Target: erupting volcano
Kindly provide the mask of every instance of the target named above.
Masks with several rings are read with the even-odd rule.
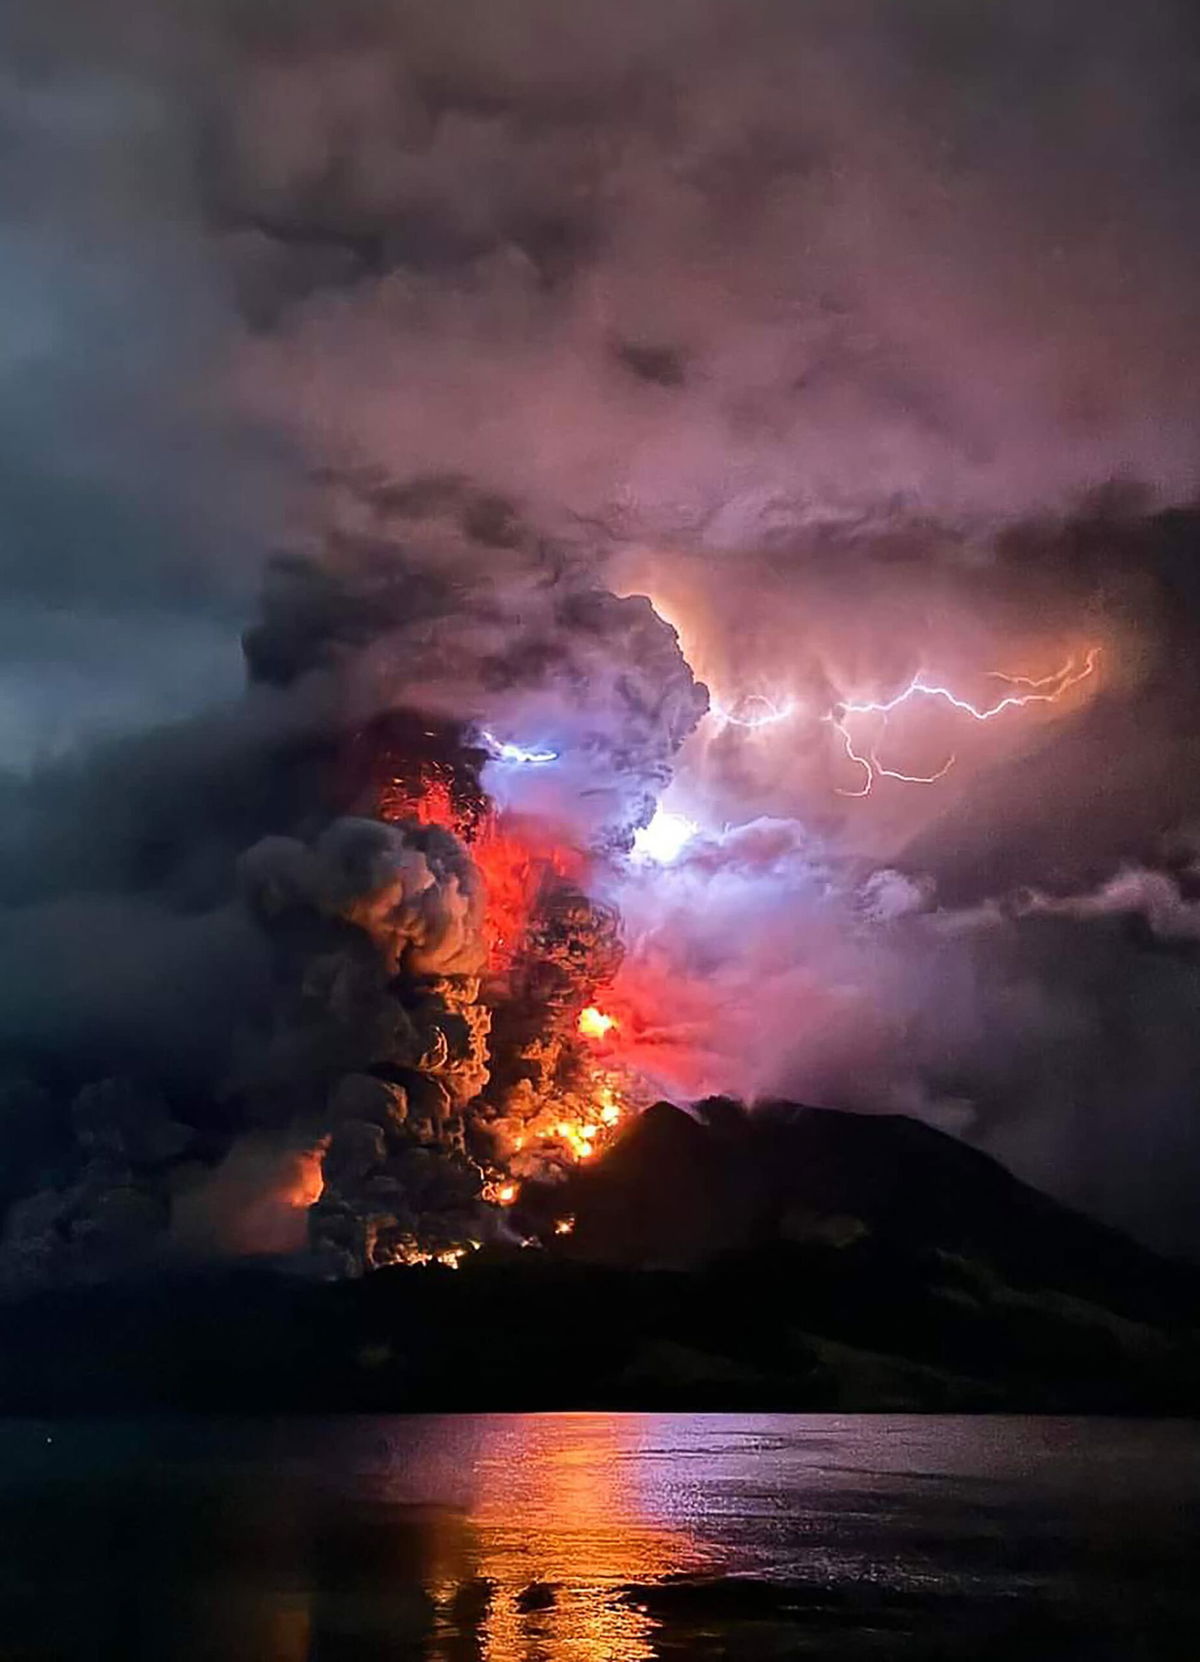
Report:
[[[416,761],[395,752],[378,755],[387,775],[379,791],[378,814],[386,823],[440,826],[461,840],[480,876],[483,896],[481,927],[487,956],[482,974],[465,982],[461,993],[474,1010],[469,1028],[477,1062],[486,1058],[489,1081],[467,1108],[464,1148],[482,1174],[481,1200],[506,1208],[518,1201],[521,1178],[550,1176],[599,1153],[628,1110],[640,1099],[635,1082],[617,1065],[604,1065],[594,1052],[616,1024],[592,1002],[615,975],[621,956],[618,920],[611,909],[587,897],[584,886],[596,855],[558,839],[538,819],[498,808],[479,783],[480,756],[513,766],[538,766],[558,760],[552,752],[527,751],[512,743],[497,744],[489,739],[479,748],[459,743],[457,762]]]
[[[564,705],[557,661],[553,697],[547,702],[545,636],[525,640],[525,656],[469,666],[481,692],[470,717],[431,713],[414,703],[373,714],[345,745],[338,771],[342,819],[322,835],[351,851],[335,858],[348,889],[338,905],[359,953],[374,951],[374,1049],[341,1048],[341,1066],[324,1077],[325,1107],[314,1102],[305,1125],[323,1149],[324,1186],[308,1218],[316,1249],[346,1269],[434,1260],[452,1264],[485,1240],[569,1233],[570,1219],[545,1198],[574,1167],[600,1157],[625,1123],[661,1091],[727,1085],[687,1058],[671,1005],[723,1018],[701,968],[656,962],[654,931],[639,933],[627,967],[620,907],[682,878],[721,868],[746,826],[707,827],[659,801],[682,754],[682,783],[688,784],[688,741],[731,729],[745,744],[783,743],[789,726],[831,724],[866,778],[857,796],[880,780],[931,784],[951,766],[926,777],[884,766],[877,753],[887,721],[910,703],[932,700],[979,724],[1032,704],[1055,704],[1096,670],[1098,647],[1043,678],[1004,676],[1010,690],[983,708],[918,671],[900,692],[880,699],[840,698],[824,713],[790,695],[752,695],[708,710],[707,690],[695,682],[674,629],[638,594],[623,599],[595,588],[553,601],[555,638],[569,619],[579,660],[595,670],[597,637],[604,639],[603,679],[578,674]],[[621,666],[631,625],[657,667],[657,682]],[[867,751],[856,750],[850,723],[875,722]],[[501,730],[519,716],[538,721],[549,742],[534,742],[534,729]],[[390,637],[374,623],[372,648],[357,642],[352,667]],[[301,910],[315,906],[312,886],[296,898]],[[672,1028],[670,1061],[655,1037]],[[521,1202],[531,1180],[537,1195],[531,1212]],[[308,987],[315,967],[310,959],[297,968]]]
[[[867,941],[861,920],[919,912],[923,890],[898,872],[835,863],[817,851],[802,819],[869,811],[888,790],[940,786],[950,761],[927,774],[884,764],[881,745],[960,743],[953,726],[1010,735],[1022,718],[1062,719],[1100,678],[1100,647],[1090,644],[1052,673],[1004,676],[1004,692],[989,700],[926,672],[896,678],[900,689],[842,691],[833,676],[781,677],[777,689],[712,700],[688,661],[693,645],[640,592],[618,596],[585,566],[507,521],[479,542],[479,502],[457,481],[398,496],[352,480],[345,488],[372,522],[367,531],[335,537],[320,558],[289,556],[269,568],[260,623],[246,635],[250,708],[270,712],[229,825],[236,926],[259,969],[206,1098],[175,1110],[111,1079],[79,1092],[68,1182],[17,1202],[9,1215],[5,1265],[11,1279],[99,1272],[107,1261],[133,1261],[162,1232],[179,1253],[306,1253],[330,1276],[391,1264],[456,1263],[485,1242],[537,1244],[571,1232],[570,1174],[602,1159],[629,1123],[655,1099],[769,1095],[781,1064],[819,1069],[839,1043],[863,1060],[897,1016],[887,932]],[[789,813],[728,800],[740,769],[789,785]],[[795,759],[822,756],[825,773],[794,779]],[[845,1094],[813,1073],[812,1100]]]
[[[276,567],[261,626],[246,639],[252,680],[292,690],[317,675],[329,715],[317,792],[288,836],[270,835],[241,856],[243,900],[272,946],[275,987],[263,1031],[242,1046],[250,1060],[226,1088],[248,1124],[268,1127],[286,1153],[298,1146],[319,1150],[323,1182],[306,1219],[312,1250],[335,1272],[435,1259],[449,1264],[488,1238],[528,1239],[520,1201],[530,1179],[546,1192],[572,1167],[597,1157],[648,1091],[620,1059],[617,1024],[602,1008],[624,951],[613,883],[670,776],[671,760],[707,705],[672,632],[642,597],[619,597],[586,580],[477,591],[470,603],[429,581],[430,556],[381,564],[369,550],[351,550],[339,572],[289,563]],[[279,1184],[278,1203],[294,1212],[296,1187]],[[346,716],[367,697],[371,708],[357,720]],[[535,722],[549,742],[530,741]]]

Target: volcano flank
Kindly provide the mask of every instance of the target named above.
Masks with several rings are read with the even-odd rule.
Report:
[[[903,1409],[1191,1413],[1200,1383],[1200,1276],[1055,1203],[961,1143],[907,1118],[855,1116],[776,1104],[754,1117],[722,1100],[693,1117],[662,1103],[650,1108],[598,1164],[569,1183],[575,1229],[540,1249],[482,1248],[456,1271],[435,1263],[382,1270],[358,1282],[319,1283],[291,1268],[261,1266],[41,1292],[0,1307],[0,1407],[9,1412],[166,1408],[273,1411],[626,1408]],[[521,1202],[536,1213],[536,1189]]]

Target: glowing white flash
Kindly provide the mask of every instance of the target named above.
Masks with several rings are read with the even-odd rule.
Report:
[[[737,713],[714,699],[710,706],[709,714],[723,725],[732,725],[751,730],[756,730],[783,722],[796,713],[797,707],[795,699],[776,700],[760,694],[753,694],[738,700]]]
[[[486,730],[481,730],[480,737],[489,755],[495,760],[515,765],[536,766],[549,764],[557,761],[560,753],[547,749],[531,749],[509,741],[500,741],[492,734]]]
[[[684,815],[658,807],[648,825],[634,833],[633,856],[660,864],[668,864],[674,860],[699,829],[698,825]]]

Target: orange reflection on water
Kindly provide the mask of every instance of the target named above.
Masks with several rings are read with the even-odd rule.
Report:
[[[706,1555],[673,1527],[655,1480],[667,1455],[661,1417],[614,1414],[420,1416],[272,1425],[218,1424],[75,1434],[86,1459],[58,1449],[59,1431],[32,1446],[49,1474],[38,1487],[0,1483],[0,1530],[6,1542],[7,1581],[0,1589],[0,1662],[122,1662],[141,1654],[184,1662],[650,1662],[656,1655],[654,1621],[621,1596],[621,1589],[704,1564]]]
[[[651,1416],[596,1414],[502,1416],[486,1421],[486,1433],[474,1452],[472,1494],[465,1510],[463,1534],[447,1531],[444,1558],[432,1565],[428,1588],[441,1614],[440,1640],[429,1656],[457,1662],[648,1662],[657,1654],[650,1643],[654,1623],[618,1595],[623,1584],[651,1581],[697,1563],[695,1550],[685,1537],[646,1518],[639,1504],[636,1466],[654,1422]]]

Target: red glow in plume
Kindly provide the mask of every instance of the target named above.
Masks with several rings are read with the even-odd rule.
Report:
[[[490,967],[498,971],[507,968],[520,944],[541,889],[549,877],[582,878],[585,861],[577,851],[554,839],[543,828],[523,817],[492,812],[485,817],[470,845],[472,856],[482,873],[486,889],[485,933],[488,941]]]
[[[497,974],[507,969],[520,946],[542,887],[550,877],[582,879],[586,863],[582,854],[554,837],[550,828],[525,816],[500,812],[484,798],[459,794],[449,769],[430,763],[415,781],[391,780],[380,794],[380,816],[389,821],[411,818],[452,831],[466,843],[483,878],[486,895],[484,929],[489,951],[489,968]]]

